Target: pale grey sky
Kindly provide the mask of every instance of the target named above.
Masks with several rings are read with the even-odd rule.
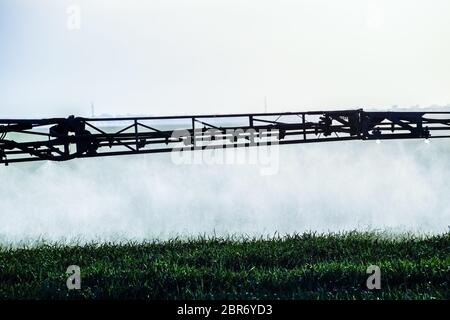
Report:
[[[69,114],[89,115],[91,102],[95,103],[96,113],[125,114],[163,114],[257,112],[264,111],[264,96],[268,99],[269,111],[370,107],[448,105],[450,100],[450,0],[328,0],[151,0],[1,0],[0,8],[0,117],[28,117],[65,116]],[[80,8],[80,29],[68,28],[76,12],[73,8]]]

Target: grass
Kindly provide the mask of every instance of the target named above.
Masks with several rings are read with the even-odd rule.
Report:
[[[388,236],[381,233],[349,233],[320,235],[311,233],[267,239],[238,239],[202,238],[186,240],[176,239],[164,242],[72,245],[46,244],[20,248],[0,247],[0,299],[224,299],[450,299],[450,233],[432,236]],[[80,265],[82,279],[81,290],[67,290],[65,273],[68,265]],[[381,290],[369,291],[366,286],[367,277],[366,270],[369,265],[378,265],[381,270]]]

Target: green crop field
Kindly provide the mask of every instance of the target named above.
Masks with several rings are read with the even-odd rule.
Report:
[[[197,299],[450,299],[450,233],[432,236],[397,235],[391,236],[380,233],[365,233],[351,232],[339,234],[306,234],[282,237],[254,239],[237,239],[201,238],[188,240],[178,239],[162,242],[110,244],[61,245],[44,243],[21,247],[0,247],[0,298],[5,299]],[[66,270],[69,265],[78,265],[81,269],[81,290],[69,290],[66,286]],[[378,265],[381,271],[381,290],[367,290],[366,281],[370,275],[366,271],[369,265]]]

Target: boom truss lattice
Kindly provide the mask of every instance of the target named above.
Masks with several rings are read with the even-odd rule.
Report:
[[[89,118],[77,117],[42,119],[8,119],[0,120],[0,164],[45,160],[62,161],[79,158],[194,150],[213,148],[244,147],[274,144],[290,144],[331,141],[389,139],[450,138],[450,112],[368,112],[358,110],[270,113],[174,116],[156,117],[106,118]]]

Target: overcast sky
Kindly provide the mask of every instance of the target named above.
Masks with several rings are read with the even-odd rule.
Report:
[[[70,114],[89,115],[91,102],[95,105],[96,114],[165,114],[255,112],[264,111],[264,101],[267,96],[268,111],[278,111],[338,108],[445,105],[450,104],[450,0],[339,0],[268,1],[256,0],[78,0],[0,0],[0,118],[62,116]]]

